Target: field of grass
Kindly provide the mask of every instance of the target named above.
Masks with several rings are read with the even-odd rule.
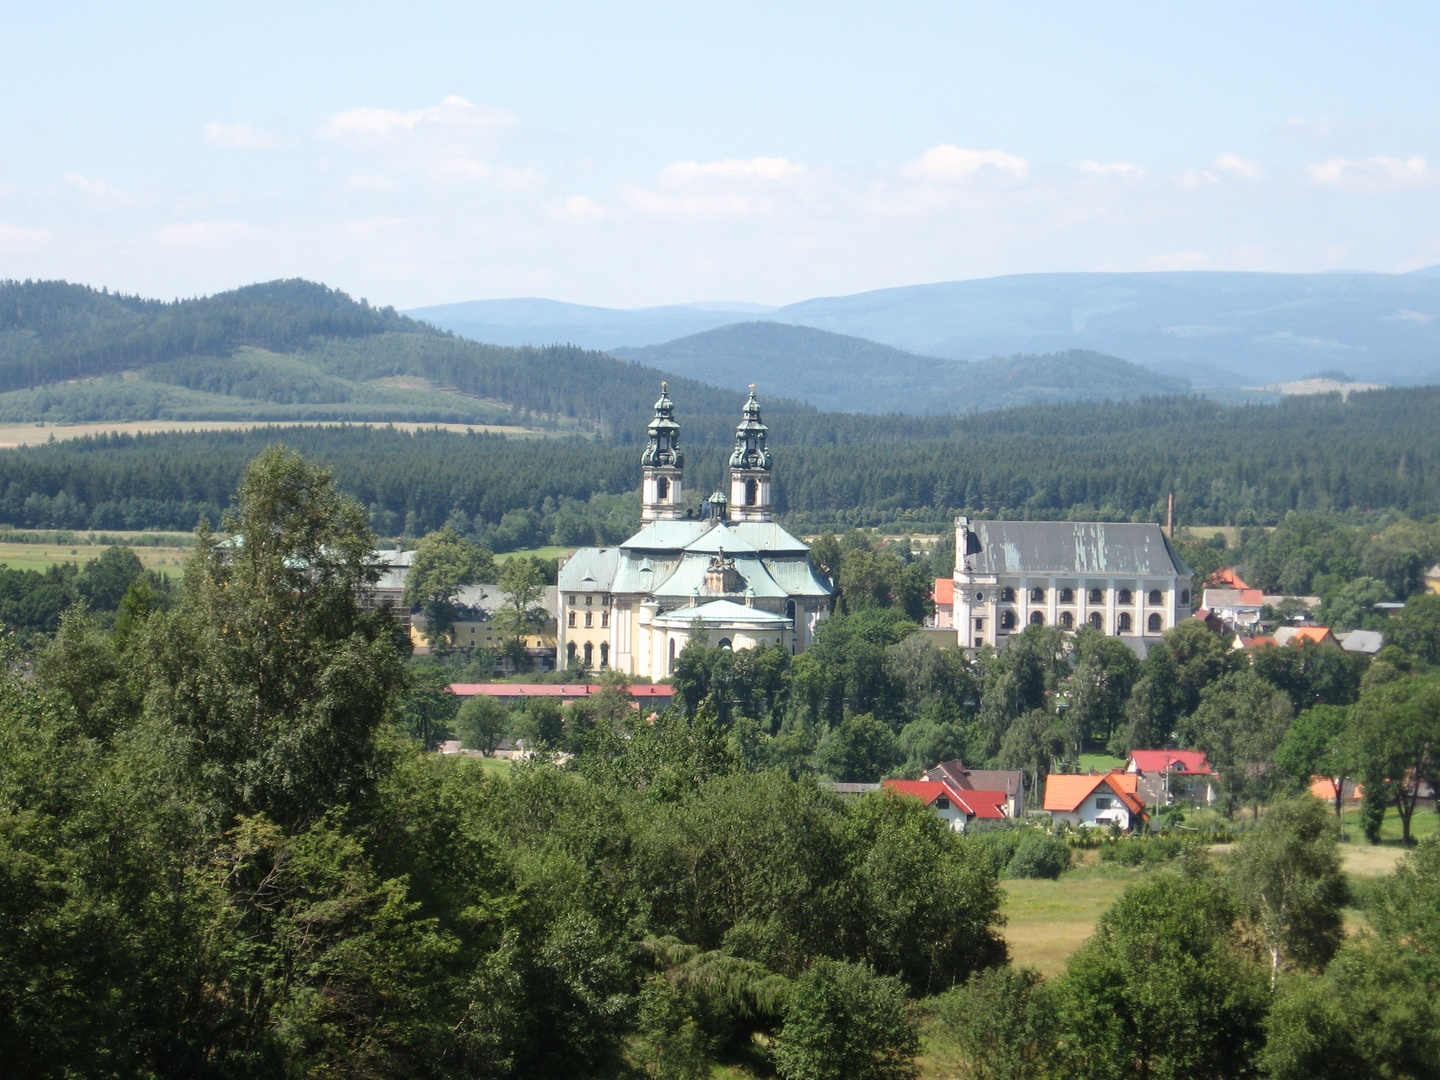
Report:
[[[1014,964],[1034,967],[1048,977],[1063,971],[1066,960],[1093,932],[1097,920],[1127,887],[1144,879],[1149,870],[1143,867],[1134,869],[1096,863],[1071,869],[1055,881],[1014,879],[1003,881],[1006,897],[1004,911],[1008,922],[1004,931]]]
[[[496,554],[495,559],[497,563],[503,563],[511,558],[518,556],[535,556],[544,560],[553,560],[559,557],[568,555],[576,549],[575,545],[569,546],[548,546],[532,549],[528,549]]]
[[[1108,755],[1098,754],[1081,754],[1078,759],[1079,767],[1083,771],[1107,772],[1113,769],[1123,769],[1125,765],[1124,759]]]
[[[88,538],[77,535],[73,544],[46,543],[35,544],[0,542],[0,563],[13,569],[43,571],[54,565],[67,562],[81,565],[101,555],[108,545],[88,542]],[[146,568],[176,576],[182,575],[188,548],[177,546],[137,546],[132,549]],[[107,536],[118,541],[120,536]]]
[[[341,426],[339,421],[221,421],[151,420],[48,425],[37,423],[0,425],[0,449],[12,448],[80,438],[92,435],[244,430],[274,426],[297,427],[324,426]],[[401,431],[440,430],[462,433],[468,431],[526,435],[554,434],[516,426],[441,423],[344,421],[345,426],[392,427]]]

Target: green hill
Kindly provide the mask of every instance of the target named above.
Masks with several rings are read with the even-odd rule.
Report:
[[[760,321],[728,325],[654,346],[609,350],[615,355],[717,385],[740,389],[751,381],[776,394],[798,399],[830,411],[919,414],[963,413],[1033,402],[1111,399],[1181,393],[1191,388],[1185,379],[1160,374],[1111,356],[1079,349],[1045,356],[1024,355],[969,362],[922,356],[865,339],[799,325]]]
[[[208,297],[167,302],[120,295],[64,282],[0,282],[0,421],[67,423],[125,420],[344,420],[526,424],[537,427],[627,433],[642,429],[664,372],[575,347],[519,348],[479,344],[308,281],[290,280],[254,285]],[[700,428],[731,429],[741,401],[736,394],[684,378],[672,379],[672,392]],[[789,402],[770,401],[770,411],[810,411]]]

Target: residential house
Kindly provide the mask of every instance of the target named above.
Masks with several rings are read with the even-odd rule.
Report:
[[[911,781],[901,780],[885,780],[882,785],[883,790],[918,798],[955,831],[963,832],[970,821],[979,818],[985,820],[1005,820],[1006,794],[1000,791],[957,790],[945,782],[924,780]]]
[[[1276,629],[1273,636],[1276,643],[1281,646],[1311,644],[1328,649],[1339,650],[1343,647],[1334,634],[1327,627],[1311,626],[1283,626]]]
[[[925,770],[924,780],[943,782],[960,791],[972,790],[1001,791],[1006,795],[1006,816],[1013,819],[1023,818],[1025,811],[1025,792],[1022,772],[1005,770],[977,770],[967,769],[961,760],[955,759]]]
[[[1428,569],[1424,576],[1425,590],[1431,594],[1440,594],[1440,562]]]
[[[954,609],[954,578],[947,577],[934,580],[933,598],[935,609],[933,624],[936,628],[953,628],[955,624],[953,619]]]
[[[1310,612],[1320,607],[1321,599],[1313,596],[1295,597],[1269,593],[1250,588],[1220,588],[1206,587],[1202,597],[1202,607],[1218,616],[1228,628],[1251,634],[1259,627],[1262,610],[1267,607],[1281,613],[1284,617],[1305,620],[1310,617]]]
[[[1206,755],[1200,751],[1172,750],[1132,750],[1127,760],[1125,771],[1138,777],[1137,792],[1145,806],[1168,806],[1177,798],[1209,805],[1215,801],[1216,791],[1211,768]]]
[[[1346,652],[1367,654],[1372,656],[1376,654],[1384,647],[1385,641],[1384,634],[1378,631],[1370,630],[1354,630],[1337,635],[1340,645]]]
[[[1047,776],[1043,808],[1051,814],[1052,822],[1062,821],[1081,827],[1115,826],[1128,831],[1149,817],[1137,792],[1138,776],[1114,770],[1104,774],[1051,774]]]

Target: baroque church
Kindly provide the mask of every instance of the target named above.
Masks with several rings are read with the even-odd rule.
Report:
[[[676,657],[689,641],[699,639],[709,646],[742,649],[766,643],[798,652],[808,646],[817,624],[831,612],[832,587],[811,564],[808,546],[773,521],[771,507],[772,458],[753,385],[745,405],[729,464],[730,492],[717,491],[704,502],[698,516],[688,515],[683,506],[683,454],[672,401],[663,382],[642,459],[642,528],[617,548],[581,548],[561,564],[559,576],[558,663],[580,660],[588,668],[614,668],[629,675],[657,679],[670,675]]]

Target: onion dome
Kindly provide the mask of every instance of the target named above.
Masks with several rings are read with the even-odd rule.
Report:
[[[674,406],[668,394],[668,384],[662,381],[660,397],[654,405],[654,417],[647,427],[648,443],[642,457],[642,467],[669,467],[680,468],[683,464],[683,455],[679,445],[679,425],[675,422],[673,414]]]
[[[736,430],[736,443],[729,462],[730,469],[771,469],[772,459],[766,444],[768,429],[762,421],[754,384],[750,384],[749,395],[743,410],[742,420]]]

